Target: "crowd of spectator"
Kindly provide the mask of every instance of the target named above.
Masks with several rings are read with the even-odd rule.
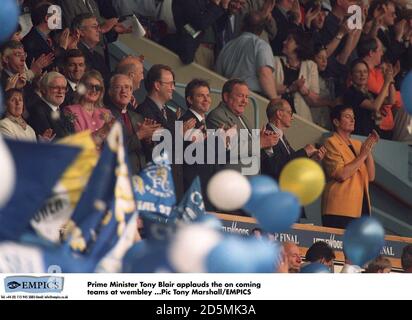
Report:
[[[344,228],[351,220],[370,213],[368,183],[374,179],[375,171],[372,150],[380,138],[412,142],[406,128],[411,117],[405,112],[399,91],[400,83],[411,68],[412,54],[412,12],[402,0],[327,0],[323,1],[305,0],[202,0],[136,0],[132,1],[66,0],[42,1],[20,1],[24,13],[21,24],[9,41],[1,46],[1,83],[5,91],[6,112],[0,123],[0,132],[13,139],[52,141],[83,130],[90,130],[99,150],[115,119],[122,123],[125,133],[125,142],[133,174],[138,173],[151,159],[155,143],[152,138],[155,131],[161,128],[169,130],[173,136],[195,129],[222,129],[229,134],[247,130],[251,143],[254,129],[245,115],[250,93],[255,92],[269,99],[267,110],[267,125],[259,131],[261,172],[277,179],[286,163],[298,157],[307,157],[324,164],[328,182],[323,197],[322,213],[324,226]],[[168,65],[153,65],[144,76],[143,57],[126,56],[116,65],[110,65],[107,44],[116,40],[119,34],[130,33],[132,29],[121,22],[134,13],[147,28],[148,36],[178,53],[183,63],[196,62],[229,78],[222,89],[222,96],[217,108],[211,110],[210,86],[206,80],[194,79],[186,86],[184,112],[172,110],[166,105],[175,91],[175,73]],[[293,150],[286,137],[285,130],[291,126],[295,114],[334,132],[323,146],[310,144],[299,150]],[[226,165],[212,164],[195,164],[184,162],[172,165],[177,198],[181,197],[195,176],[199,175],[204,190],[211,175],[223,168],[240,169],[247,162]],[[54,4],[62,8],[62,29],[54,30],[49,22],[50,16],[49,7]],[[357,5],[361,10],[360,28],[350,26],[349,5]],[[143,101],[137,101],[134,94],[140,89],[143,79],[147,95]],[[176,120],[183,120],[183,132],[175,132]],[[367,136],[365,142],[350,138],[352,134]],[[185,142],[185,150],[192,143],[205,143],[194,137],[192,142]],[[205,195],[207,209],[215,210]],[[237,157],[250,156],[251,150]],[[230,144],[224,146],[229,154]]]

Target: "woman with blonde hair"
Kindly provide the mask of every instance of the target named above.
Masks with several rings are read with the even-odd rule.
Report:
[[[99,137],[96,141],[102,142],[105,138],[114,120],[114,118],[110,110],[104,107],[103,100],[105,90],[103,77],[97,70],[91,70],[83,75],[78,84],[74,99],[75,104],[70,106],[65,107],[64,112],[69,121],[72,125],[75,132],[90,130],[93,134],[94,137]]]

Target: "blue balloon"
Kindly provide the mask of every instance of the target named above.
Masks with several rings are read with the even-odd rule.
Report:
[[[197,217],[194,222],[196,223],[200,223],[210,228],[215,230],[220,231],[222,230],[222,223],[216,216],[209,214],[205,214]]]
[[[253,262],[250,255],[249,247],[245,241],[240,238],[231,236],[227,236],[216,246],[210,251],[206,258],[206,270],[211,273],[248,273],[253,272]]]
[[[314,262],[315,263],[310,263],[301,268],[300,274],[301,273],[331,273],[330,269],[326,266],[325,265],[320,263]]]
[[[250,258],[253,263],[253,272],[258,273],[272,273],[277,269],[281,259],[281,244],[277,242],[272,242],[268,240],[264,239],[249,238],[248,240],[245,240],[250,249]]]
[[[18,22],[20,13],[20,9],[18,5],[16,0],[2,0],[1,2],[0,19],[1,23],[0,34],[0,43],[1,43],[9,39],[10,37],[17,29]]]
[[[350,260],[352,264],[362,266],[369,261],[375,258],[379,255],[382,248],[385,242],[384,238],[385,234],[384,229],[378,220],[372,217],[362,217],[351,222],[346,229],[343,240],[344,250],[345,256]]]
[[[167,255],[168,248],[167,245],[161,242],[154,242],[146,240],[142,240],[131,247],[126,254],[123,259],[123,268],[122,272],[127,273],[142,273],[165,272],[175,272],[174,268],[170,264]]]
[[[253,211],[256,206],[259,205],[260,201],[265,197],[269,195],[273,195],[279,191],[278,185],[274,179],[269,176],[265,175],[257,175],[259,176],[254,176],[249,179],[250,185],[251,185],[252,193],[248,201],[243,208],[247,211]]]
[[[409,72],[403,80],[401,86],[401,94],[404,106],[406,110],[409,114],[412,114],[412,71],[409,71]]]
[[[250,213],[257,219],[261,228],[267,232],[273,233],[289,230],[293,223],[297,222],[300,216],[301,211],[299,202],[296,196],[288,192],[278,192],[264,197],[259,201],[260,202],[255,204],[252,210],[246,210]]]

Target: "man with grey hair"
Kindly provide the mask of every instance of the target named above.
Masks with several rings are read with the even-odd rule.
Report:
[[[136,109],[138,105],[135,94],[140,87],[141,86],[141,82],[144,78],[144,72],[143,61],[142,63],[143,58],[134,56],[126,56],[117,65],[115,70],[117,74],[123,74],[128,76],[132,79],[133,89],[133,93],[131,102],[132,108]]]
[[[266,149],[261,158],[261,164],[262,174],[267,174],[278,180],[282,170],[286,164],[296,158],[303,157],[312,158],[319,161],[323,159],[326,150],[322,146],[319,150],[311,144],[306,145],[305,147],[296,151],[292,148],[285,136],[283,132],[290,127],[293,120],[293,112],[291,106],[287,101],[282,99],[278,101],[271,101],[268,105],[266,111],[268,122],[266,129],[276,133],[279,137],[279,143],[272,147],[273,148]]]
[[[133,87],[132,80],[129,76],[122,74],[115,74],[110,80],[110,85],[108,93],[109,99],[107,106],[115,117],[122,123],[125,133],[125,144],[131,165],[132,173],[137,174],[146,164],[146,160],[142,145],[142,141],[150,141],[155,130],[157,130],[161,126],[148,119],[144,119],[141,115],[134,112],[131,106],[131,100]]]
[[[53,135],[57,138],[62,138],[71,134],[72,131],[69,123],[60,110],[60,107],[64,101],[67,89],[67,80],[62,74],[53,71],[46,74],[41,80],[40,84],[41,100],[34,106],[30,113],[30,116],[28,122],[33,128],[37,135],[43,135],[47,131],[51,130]]]

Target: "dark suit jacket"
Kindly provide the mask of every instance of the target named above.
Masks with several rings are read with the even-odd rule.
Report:
[[[382,43],[386,50],[385,51],[384,56],[389,62],[393,64],[397,62],[396,61],[400,59],[402,55],[406,50],[404,44],[395,40],[395,34],[392,27],[386,32],[384,32],[384,31],[380,29],[377,34],[379,39]]]
[[[65,50],[54,43],[54,47],[50,47],[48,43],[43,38],[34,26],[29,33],[23,38],[22,42],[25,50],[27,54],[26,63],[30,67],[33,60],[39,58],[42,54],[46,54],[55,53],[55,59],[52,64],[48,66],[45,70],[50,71],[61,63],[64,55],[65,54]]]
[[[185,191],[189,189],[194,179],[199,176],[201,184],[202,194],[205,206],[207,211],[215,211],[216,209],[211,203],[208,199],[206,189],[207,189],[207,185],[211,177],[216,173],[217,169],[217,165],[213,164],[207,164],[207,139],[203,142],[199,142],[204,146],[200,146],[204,148],[204,164],[187,164],[184,160],[183,169],[183,177],[184,189]],[[195,128],[200,129],[204,124],[194,115],[189,108],[182,116],[179,120],[184,122],[189,120],[193,118],[196,120]],[[192,142],[188,142],[184,141],[184,150],[192,144]]]
[[[174,0],[172,3],[172,10],[177,32],[177,36],[172,38],[175,39],[164,44],[179,55],[183,63],[188,64],[193,62],[195,53],[200,43],[201,35],[194,39],[186,32],[184,30],[184,25],[189,24],[196,30],[203,31],[214,25],[218,18],[224,15],[225,11],[223,8],[208,0]]]
[[[131,170],[132,174],[137,174],[144,168],[146,164],[146,160],[143,148],[142,142],[138,138],[137,134],[138,128],[138,123],[143,123],[143,118],[138,114],[134,112],[132,107],[128,105],[127,112],[128,116],[131,121],[133,132],[127,132],[126,128],[124,131],[125,142],[125,146],[128,153]],[[125,129],[125,125],[121,113],[118,107],[111,102],[107,106],[112,113],[115,118],[121,122]]]
[[[66,93],[65,99],[62,105],[61,106],[62,109],[67,106],[75,104],[74,103],[74,91],[70,85],[71,84],[67,84],[68,91]]]
[[[56,135],[56,138],[62,138],[71,134],[72,133],[71,126],[69,122],[60,110],[60,117],[55,120],[52,116],[52,110],[49,105],[44,102],[43,100],[39,99],[37,104],[32,107],[28,120],[28,122],[32,128],[33,128],[37,135],[43,134],[47,129],[51,128]]]
[[[307,157],[306,153],[304,149],[300,149],[296,151],[291,147],[289,147],[291,153],[289,154],[281,140],[272,148],[273,154],[268,156],[265,151],[262,151],[261,156],[261,172],[274,178],[278,181],[281,172],[285,165],[290,161],[297,158],[302,157]],[[266,129],[270,131],[274,131],[272,127],[267,123]]]
[[[105,80],[105,84],[107,85],[109,81],[110,77],[110,71],[105,59],[104,56],[95,50],[89,50],[83,43],[79,42],[78,47],[83,53],[85,55],[85,59],[86,63],[89,68],[90,69],[94,69],[100,72]]]
[[[155,121],[160,124],[164,128],[170,131],[174,140],[175,137],[175,121],[177,120],[176,115],[173,111],[168,108],[166,110],[167,120],[164,118],[162,113],[154,101],[150,98],[146,96],[146,99],[137,107],[136,112],[141,115],[143,119],[147,118]],[[175,163],[174,159],[175,155],[175,150],[173,150],[173,159],[169,159],[172,164],[172,172],[174,180],[176,195],[176,197],[179,201],[183,195],[183,166]],[[152,152],[155,145],[154,143],[149,144],[147,143],[143,143],[145,153],[147,161],[152,161]],[[175,145],[173,142],[173,148]]]

